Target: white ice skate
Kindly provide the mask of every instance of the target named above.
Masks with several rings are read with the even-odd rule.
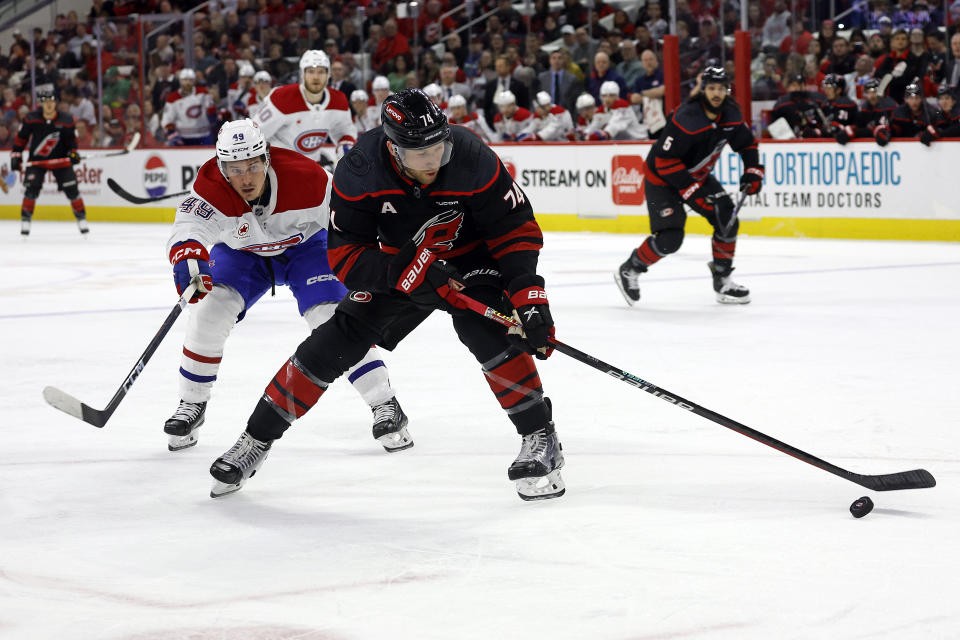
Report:
[[[382,445],[387,452],[398,452],[409,448],[414,445],[406,427],[408,419],[394,396],[389,400],[381,404],[372,407],[374,422],[372,429],[374,438]]]
[[[168,449],[172,451],[178,451],[195,445],[198,438],[197,430],[205,422],[205,414],[206,402],[192,403],[181,400],[176,412],[165,422],[164,431],[169,436]]]
[[[230,494],[239,490],[249,478],[254,476],[267,457],[273,441],[261,441],[254,438],[244,431],[234,446],[214,462],[209,471],[215,481],[210,493],[211,498],[215,498]]]
[[[508,477],[516,482],[517,491],[521,499],[527,501],[560,497],[565,493],[565,485],[559,471],[564,463],[561,443],[551,426],[549,434],[545,428],[523,437],[521,451],[508,470]]]

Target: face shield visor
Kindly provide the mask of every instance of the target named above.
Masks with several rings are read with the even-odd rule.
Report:
[[[393,145],[394,152],[398,161],[404,168],[415,171],[426,172],[436,171],[449,162],[452,154],[453,145],[449,138],[437,143],[426,147],[415,149],[408,149]]]

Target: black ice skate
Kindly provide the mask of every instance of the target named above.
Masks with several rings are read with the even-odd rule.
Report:
[[[521,451],[508,470],[508,478],[515,481],[520,498],[527,501],[560,497],[565,493],[565,486],[560,471],[564,463],[561,444],[551,424],[550,426],[523,437]]]
[[[749,289],[732,281],[730,275],[735,268],[728,266],[722,267],[717,265],[713,262],[709,262],[708,266],[713,276],[713,287],[716,293],[716,300],[721,303],[726,304],[745,304],[750,302]]]
[[[374,423],[372,428],[373,436],[384,448],[388,452],[398,452],[409,448],[414,445],[406,427],[408,419],[394,396],[389,400],[381,404],[372,407],[374,418]]]
[[[165,422],[164,432],[169,435],[168,450],[173,451],[178,451],[195,445],[197,441],[197,431],[204,422],[206,402],[192,403],[181,400],[176,412]]]
[[[231,448],[214,462],[210,469],[210,473],[216,481],[209,494],[213,499],[238,491],[250,477],[254,476],[267,457],[273,441],[261,441],[254,438],[245,431]]]
[[[636,251],[632,251],[630,256],[617,270],[614,274],[614,280],[629,306],[633,306],[640,299],[639,280],[639,276],[643,273],[647,271],[647,266],[639,258],[636,254]]]

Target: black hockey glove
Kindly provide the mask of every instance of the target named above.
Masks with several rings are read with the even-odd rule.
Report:
[[[762,188],[765,171],[764,165],[758,165],[746,168],[740,179],[740,191],[749,195],[754,195],[760,192]]]
[[[936,131],[932,125],[928,125],[926,129],[920,134],[919,139],[922,144],[929,147],[933,141],[937,139],[937,135]]]
[[[12,172],[16,173],[21,169],[22,159],[22,155],[19,151],[11,154],[10,164],[10,168]]]
[[[679,193],[684,200],[699,213],[706,216],[715,214],[715,208],[713,202],[719,194],[712,191],[704,185],[698,183],[694,183]]]
[[[388,266],[387,275],[390,286],[409,296],[414,303],[420,306],[442,309],[448,311],[455,311],[454,307],[447,302],[446,296],[451,289],[458,290],[462,289],[461,276],[454,268],[442,260],[438,260],[433,252],[428,248],[419,246],[411,240],[391,259]]]
[[[878,145],[882,147],[886,146],[890,142],[891,134],[889,128],[885,127],[878,127],[875,131],[875,139]]]
[[[76,165],[81,162],[81,158],[77,151],[72,151],[68,153],[68,157],[72,165]]]
[[[835,130],[835,138],[837,142],[841,145],[845,145],[849,142],[851,138],[850,127],[837,127]]]
[[[533,273],[515,277],[508,285],[508,291],[511,303],[515,309],[514,316],[522,325],[522,329],[514,327],[508,330],[508,338],[521,349],[540,359],[547,359],[553,352],[554,348],[549,340],[555,337],[555,329],[546,294],[543,288],[545,279]]]

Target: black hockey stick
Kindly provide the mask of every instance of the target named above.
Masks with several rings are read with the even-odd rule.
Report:
[[[124,189],[112,178],[107,178],[107,186],[115,193],[122,198],[134,204],[146,204],[170,198],[183,196],[189,194],[189,190],[168,194],[156,197],[141,197],[131,194]]]
[[[921,469],[878,475],[865,475],[848,471],[785,443],[683,398],[555,339],[550,339],[551,343],[556,350],[578,361],[651,394],[672,404],[757,441],[781,452],[842,478],[874,491],[886,491],[935,487],[937,481],[928,471]],[[454,307],[467,309],[507,327],[521,327],[520,323],[488,306],[452,289],[446,298]]]
[[[43,395],[46,402],[55,408],[99,428],[104,427],[143,370],[149,360],[170,330],[197,288],[196,284],[192,283],[186,289],[142,354],[106,407],[102,410],[95,409],[56,387],[48,386],[44,388]]]

